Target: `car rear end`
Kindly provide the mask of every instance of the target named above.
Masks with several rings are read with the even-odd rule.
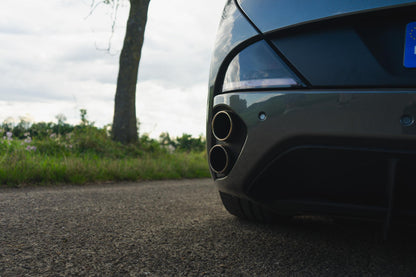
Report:
[[[299,214],[312,213],[354,216],[382,220],[394,214],[397,219],[415,216],[416,202],[412,200],[416,195],[416,123],[416,1],[346,1],[240,0],[227,2],[220,25],[211,67],[207,125],[207,140],[212,175],[224,199],[239,201],[242,210],[247,217],[256,218],[257,207],[280,214]],[[224,203],[230,212],[240,215],[234,211]],[[251,203],[244,207],[240,203]]]

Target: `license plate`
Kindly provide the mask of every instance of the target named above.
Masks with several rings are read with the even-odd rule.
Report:
[[[404,66],[407,68],[416,68],[416,22],[412,22],[408,24],[407,23],[406,30],[405,47],[404,52]]]

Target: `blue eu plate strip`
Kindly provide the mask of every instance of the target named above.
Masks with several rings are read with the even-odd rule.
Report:
[[[412,22],[408,24],[407,23],[406,30],[405,47],[404,52],[404,66],[407,68],[416,68],[416,22]]]

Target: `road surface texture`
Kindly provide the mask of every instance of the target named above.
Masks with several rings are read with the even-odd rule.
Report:
[[[202,276],[416,276],[416,227],[398,227],[394,229],[388,241],[382,241],[380,224],[341,222],[319,217],[299,218],[290,222],[273,225],[260,225],[235,218],[224,210],[211,180],[197,180],[167,181],[76,186],[6,189],[0,189],[0,276]]]

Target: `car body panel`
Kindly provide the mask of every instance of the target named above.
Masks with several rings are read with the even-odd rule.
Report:
[[[247,136],[243,147],[230,173],[224,177],[215,179],[219,190],[252,201],[258,201],[270,208],[289,213],[309,211],[338,213],[352,209],[359,214],[378,216],[386,210],[381,203],[387,203],[385,176],[389,162],[393,157],[414,156],[416,152],[415,138],[416,126],[403,126],[400,120],[403,115],[410,115],[416,118],[416,90],[406,90],[352,91],[323,90],[311,93],[310,91],[282,92],[283,91],[229,93],[216,96],[214,100],[214,106],[226,107],[242,119],[247,128]],[[333,170],[333,177],[338,184],[321,183],[331,166],[349,167],[359,164],[360,158],[365,165],[370,163],[365,172],[357,171],[344,180]],[[275,175],[281,167],[284,172],[277,177],[259,181],[270,166]],[[271,198],[264,202],[264,195],[258,198],[258,193],[252,189],[258,187],[257,183],[266,184],[266,196]],[[297,171],[306,178],[316,177],[321,181],[306,180],[285,176]],[[301,155],[296,159],[296,151],[304,149],[315,154]],[[316,163],[324,167],[315,168],[311,174],[306,171]],[[325,151],[329,152],[326,160],[310,158],[316,156],[325,156]],[[258,115],[264,111],[268,119],[261,121]],[[289,151],[291,163],[283,159]],[[326,191],[327,198],[322,198],[322,191]],[[405,203],[414,203],[408,198]],[[306,166],[301,169],[303,159]],[[301,198],[305,194],[309,196],[305,199]],[[375,169],[371,163],[378,165]],[[332,206],[337,209],[327,209]]]
[[[308,90],[291,92],[283,91],[229,93],[216,96],[214,100],[214,106],[226,106],[240,117],[247,127],[247,136],[246,141],[234,168],[226,178],[217,181],[227,191],[234,186],[239,186],[234,193],[242,190],[240,186],[247,183],[250,173],[247,169],[257,164],[266,164],[279,154],[274,148],[284,142],[303,137],[317,137],[330,138],[343,137],[352,139],[371,140],[377,141],[393,139],[413,142],[416,134],[416,126],[405,127],[400,123],[401,116],[410,114],[416,118],[416,90],[400,91],[353,91],[317,91],[312,93]],[[261,121],[258,116],[263,111],[267,116],[267,120]],[[232,184],[227,185],[229,179],[233,180]]]
[[[218,30],[213,54],[212,55],[209,80],[210,80],[209,87],[213,87],[220,67],[226,58],[234,48],[243,42],[259,34],[249,23],[241,13],[235,4],[234,0],[228,0],[223,11],[222,18]]]
[[[352,1],[346,0],[339,1],[327,0],[316,0],[312,1],[308,0],[237,0],[242,9],[261,32],[265,33],[298,25],[326,19],[371,11],[403,6],[415,4],[413,0],[393,0]]]
[[[399,8],[381,10],[329,20],[292,29],[270,36],[270,40],[280,52],[308,81],[312,87],[391,87],[416,87],[416,70],[404,66],[404,54],[406,35],[406,26],[415,19],[416,5]]]

